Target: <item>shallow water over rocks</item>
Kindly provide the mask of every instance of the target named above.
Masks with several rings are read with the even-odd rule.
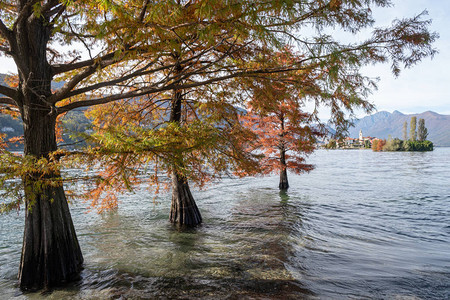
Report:
[[[144,191],[122,197],[119,210],[101,215],[86,212],[83,204],[72,205],[72,214],[85,259],[85,266],[80,281],[46,295],[38,293],[22,294],[16,287],[16,277],[19,264],[23,226],[23,211],[0,217],[0,298],[29,299],[102,299],[111,298],[134,299],[138,298],[189,299],[296,299],[300,298],[323,299],[369,298],[374,299],[450,299],[450,148],[437,148],[434,152],[420,153],[377,153],[365,150],[327,151],[321,149],[308,159],[317,167],[311,173],[298,176],[289,173],[290,187],[287,193],[279,192],[277,177],[234,179],[226,179],[210,187],[205,191],[195,191],[194,196],[204,218],[204,225],[188,230],[178,230],[169,224],[169,195],[160,195],[155,206],[152,195]]]

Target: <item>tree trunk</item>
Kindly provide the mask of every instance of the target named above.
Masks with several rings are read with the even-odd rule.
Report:
[[[28,290],[48,289],[78,278],[82,267],[83,259],[69,210],[62,184],[44,184],[44,181],[54,183],[56,179],[60,177],[59,171],[44,175],[41,170],[31,171],[23,177],[26,211],[23,244],[19,274],[19,284],[21,289]],[[17,102],[22,116],[24,127],[24,154],[36,159],[47,158],[51,152],[57,149],[55,132],[56,110],[47,100],[51,93],[52,72],[47,60],[47,45],[52,31],[51,24],[42,17],[33,16],[28,18],[24,18],[16,25],[16,40],[12,44],[13,54],[19,73],[18,97]],[[31,15],[32,5],[27,13]]]
[[[27,174],[24,179],[26,206],[25,226],[21,261],[19,273],[19,283],[22,290],[29,290],[48,289],[77,279],[82,268],[83,259],[62,185],[43,185],[42,179],[38,178],[43,174],[37,173]],[[49,152],[56,150],[55,127],[56,116],[51,115],[50,109],[38,109],[32,106],[25,109],[24,114],[25,154],[38,158],[47,157]],[[60,177],[58,173],[45,175],[45,180],[51,180]]]
[[[170,222],[181,225],[194,226],[199,224],[202,222],[202,218],[194,199],[190,191],[189,185],[185,178],[175,173],[172,176],[172,200],[170,216]]]
[[[285,150],[283,149],[281,150],[281,154],[280,165],[281,163],[280,178],[279,189],[282,190],[287,190],[289,187],[287,173],[287,169],[285,157]]]
[[[280,178],[279,189],[282,190],[287,190],[289,187],[287,175],[286,153],[285,140],[284,142],[285,130],[285,121],[284,114],[281,114],[279,117],[282,132],[280,135],[280,142],[279,146],[280,154]]]
[[[79,278],[79,273],[82,267],[83,259],[76,235],[66,199],[62,187],[53,187],[43,188],[39,191],[32,190],[32,180],[27,180],[26,186],[30,188],[27,192],[27,196],[25,227],[21,261],[19,273],[19,282],[21,290],[28,290],[35,291],[43,288],[47,290]]]
[[[194,226],[198,225],[202,222],[202,218],[191,192],[186,178],[177,172],[176,166],[174,165],[172,177],[172,199],[170,217],[170,222],[180,225]],[[172,122],[181,123],[182,101],[182,92],[179,90],[175,90],[174,95],[172,100],[170,120]],[[182,71],[182,67],[177,65],[176,70],[178,73]],[[182,161],[181,157],[180,161]]]

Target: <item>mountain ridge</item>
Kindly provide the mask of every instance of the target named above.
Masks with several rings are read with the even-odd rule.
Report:
[[[385,139],[387,139],[389,135],[394,138],[398,138],[403,139],[403,124],[406,120],[408,126],[407,132],[409,136],[410,123],[411,117],[416,116],[418,121],[422,117],[425,121],[425,125],[428,130],[428,140],[432,141],[435,146],[450,146],[450,115],[443,115],[430,110],[417,114],[405,114],[396,110],[393,112],[381,111],[354,121],[354,126],[349,129],[349,137],[359,137],[359,131],[362,130],[364,136],[370,136]]]

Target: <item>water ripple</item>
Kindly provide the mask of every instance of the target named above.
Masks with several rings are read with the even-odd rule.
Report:
[[[83,204],[76,203],[72,207],[72,214],[86,262],[80,281],[46,296],[47,299],[137,299],[141,298],[186,299],[384,299],[450,299],[450,189],[448,183],[450,176],[450,148],[440,148],[428,153],[376,153],[369,151],[317,151],[309,160],[318,167],[310,173],[300,176],[289,175],[291,187],[286,194],[277,190],[277,177],[234,179],[226,179],[207,190],[193,192],[204,218],[204,224],[191,230],[179,231],[167,222],[170,195],[160,195],[155,200],[146,190],[121,197],[121,206],[117,211],[100,215],[85,212]],[[43,299],[41,294],[22,294],[17,290],[16,275],[20,258],[21,236],[23,232],[23,211],[0,217],[0,294],[6,298],[25,299]]]

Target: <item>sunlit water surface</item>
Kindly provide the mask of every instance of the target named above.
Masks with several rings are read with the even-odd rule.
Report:
[[[83,204],[72,205],[72,214],[85,259],[85,265],[81,281],[45,296],[39,293],[23,294],[18,290],[16,277],[19,264],[23,226],[23,211],[0,217],[0,298],[29,299],[96,299],[115,298],[128,299],[145,298],[286,299],[310,298],[331,299],[450,299],[450,148],[437,148],[433,153],[376,153],[364,150],[330,151],[319,150],[308,160],[316,165],[316,169],[308,174],[297,176],[290,174],[290,190],[286,193],[279,193],[277,177],[234,179],[226,179],[204,191],[195,191],[194,195],[204,218],[204,225],[188,231],[178,231],[168,223],[169,195],[161,195],[154,204],[152,195],[144,191],[123,197],[118,211],[98,215],[94,212],[87,213]]]

